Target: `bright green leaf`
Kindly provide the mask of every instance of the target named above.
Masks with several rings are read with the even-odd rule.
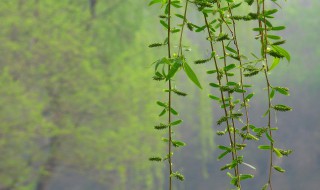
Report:
[[[195,83],[201,90],[202,88],[202,87],[196,75],[189,65],[185,62],[184,61],[183,66],[184,70],[187,75],[191,81]]]

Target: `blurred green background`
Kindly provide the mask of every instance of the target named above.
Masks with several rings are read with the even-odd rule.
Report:
[[[0,180],[0,190],[159,190],[166,189],[166,167],[162,164],[154,164],[147,161],[148,157],[165,152],[164,144],[160,140],[163,135],[153,130],[153,126],[158,122],[156,100],[166,98],[161,86],[152,80],[152,62],[165,55],[165,50],[157,50],[146,48],[151,43],[164,39],[164,33],[158,21],[159,7],[147,7],[148,1],[128,0],[1,0],[0,5]],[[284,62],[272,73],[271,83],[290,87],[292,96],[278,100],[295,108],[293,112],[277,115],[279,130],[276,137],[280,146],[293,149],[294,153],[290,157],[275,161],[287,170],[286,174],[275,174],[274,181],[276,189],[287,190],[320,189],[320,122],[319,118],[320,68],[319,60],[320,54],[320,21],[318,14],[320,2],[315,0],[291,0],[284,4],[276,22],[287,26],[287,30],[281,34],[287,39],[286,48],[291,52],[293,61],[289,64]],[[218,153],[214,147],[224,139],[215,136],[215,110],[207,96],[208,90],[199,90],[183,75],[179,75],[178,85],[190,94],[186,99],[174,99],[175,106],[181,111],[181,118],[186,122],[176,134],[189,146],[175,152],[174,165],[187,177],[185,182],[175,182],[175,190],[198,190],[225,189],[229,187],[225,173],[218,170],[224,164],[216,160]],[[257,154],[256,158],[250,158],[250,162],[260,167],[254,172],[257,178],[243,184],[253,189],[259,189],[266,180],[266,154]],[[184,43],[193,45],[193,50],[189,55],[190,60],[203,57],[208,48],[205,44],[189,32]],[[265,107],[264,98],[257,98],[253,102],[252,117],[260,118]],[[200,76],[201,83],[205,86],[210,81],[209,76]],[[191,65],[197,73],[203,73],[206,69]],[[247,28],[239,25],[244,37]],[[192,19],[197,20],[197,14],[192,14]],[[247,151],[257,151],[254,146]],[[255,48],[248,45],[248,51]]]

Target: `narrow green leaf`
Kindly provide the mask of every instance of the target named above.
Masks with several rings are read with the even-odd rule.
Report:
[[[220,101],[221,99],[220,98],[213,95],[209,94],[209,98],[213,99],[214,100]]]
[[[233,150],[229,147],[224,146],[220,145],[217,147],[222,150],[226,150],[230,151]]]
[[[175,109],[171,108],[170,109],[172,114],[175,115],[179,115],[177,111]]]
[[[202,87],[196,75],[189,65],[185,62],[184,61],[183,66],[184,70],[191,81],[195,83],[201,90],[202,88]]]
[[[170,33],[176,33],[180,32],[180,29],[176,28],[172,28],[170,31],[172,32]]]
[[[230,72],[226,73],[227,76],[234,76],[234,73]]]
[[[215,88],[219,88],[221,86],[218,84],[214,83],[210,83],[209,85]]]
[[[178,125],[183,122],[181,121],[183,120],[178,120],[173,122],[169,125],[173,126]]]
[[[277,156],[281,158],[282,156],[283,158],[283,156],[279,150],[280,149],[274,148],[273,150]]]
[[[235,64],[231,64],[229,65],[225,67],[224,66],[224,71],[228,71],[233,69],[237,67],[236,66]]]
[[[161,113],[160,112],[159,117],[163,116],[166,112],[166,109],[163,109]]]
[[[272,100],[273,99],[275,94],[275,90],[273,88],[270,94],[270,99]]]
[[[273,168],[279,172],[284,173],[286,171],[284,169],[279,166],[273,166]]]
[[[148,5],[150,6],[157,3],[161,3],[163,1],[161,0],[152,0]]]
[[[169,28],[167,23],[163,20],[160,20],[160,22],[167,30]]]
[[[250,88],[254,85],[243,84],[243,87],[246,88]]]
[[[162,158],[158,157],[151,157],[150,156],[149,161],[154,161],[158,162],[162,161]]]
[[[175,61],[173,65],[172,67],[171,65],[168,75],[167,74],[166,79],[167,81],[171,79],[175,75],[178,70],[182,65],[181,59],[175,59]]]
[[[270,150],[271,148],[271,146],[269,145],[262,145],[258,146],[259,149],[264,150]]]
[[[181,147],[186,146],[186,143],[185,143],[181,141],[172,141],[172,145],[175,147]]]
[[[254,178],[254,175],[250,174],[240,174],[240,181],[248,179]]]
[[[288,51],[287,51],[283,48],[279,46],[275,45],[271,45],[273,49],[274,49],[286,58],[289,63],[291,61],[291,57]]]
[[[273,138],[271,137],[267,131],[265,133],[266,137],[270,140],[268,141],[274,142]]]
[[[245,90],[240,89],[242,88],[237,88],[233,90],[236,92],[241,93],[245,93],[247,91]]]
[[[230,178],[234,178],[234,176],[229,172],[227,172],[227,174]]]
[[[245,98],[245,100],[249,100],[253,97],[255,93],[250,93],[252,94],[248,94]]]
[[[227,86],[237,86],[238,84],[238,83],[230,81],[230,82],[227,83]]]
[[[231,165],[232,164],[227,164],[223,166],[220,168],[220,171],[227,170],[225,169],[230,169]]]
[[[238,52],[234,49],[228,46],[226,46],[226,49],[231,52],[235,54],[238,54]]]
[[[240,3],[234,4],[230,4],[230,8],[233,9],[237,8],[238,7],[243,3],[241,1]]]
[[[271,9],[273,10],[268,10],[264,11],[264,15],[267,16],[275,13],[279,11],[276,9]]]
[[[286,43],[286,40],[282,40],[274,42],[270,45],[281,45]]]
[[[264,28],[253,28],[253,31],[264,31]]]
[[[218,72],[215,70],[209,70],[205,73],[210,74],[212,74]]]
[[[269,108],[263,115],[262,117],[265,117],[269,114],[270,110]]]
[[[180,96],[187,96],[187,93],[185,93],[176,89],[172,89],[171,91]]]
[[[183,6],[179,5],[179,1],[173,1],[172,0],[171,5],[176,8],[181,8]]]
[[[269,69],[269,71],[273,70],[279,63],[280,62],[280,58],[275,57],[271,66]]]
[[[275,27],[271,27],[271,31],[272,30],[276,31],[283,30],[287,27],[283,26],[279,26]]]
[[[229,153],[232,152],[228,150],[222,153],[218,156],[218,160],[222,159],[224,157]]]
[[[281,36],[273,35],[268,34],[267,37],[271,39],[278,40],[282,39],[281,38]]]
[[[201,27],[200,27],[195,30],[195,32],[200,32],[204,30],[205,28],[206,30],[206,25],[205,25]]]
[[[156,102],[159,106],[167,108],[167,105],[165,103],[158,101]]]
[[[182,19],[184,19],[184,16],[180,14],[175,14],[176,16]]]

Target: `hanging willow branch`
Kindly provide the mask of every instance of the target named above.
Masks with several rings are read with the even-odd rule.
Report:
[[[161,58],[153,63],[155,68],[153,79],[166,84],[168,89],[163,90],[169,94],[166,101],[156,101],[162,110],[159,117],[167,116],[166,121],[159,124],[153,128],[160,131],[167,130],[169,138],[163,138],[164,142],[168,143],[168,154],[164,157],[151,156],[150,161],[158,162],[167,160],[169,165],[169,173],[168,188],[172,190],[172,177],[184,181],[184,176],[173,168],[172,164],[173,148],[185,146],[186,143],[174,139],[172,127],[182,123],[181,119],[173,120],[179,113],[172,107],[172,94],[183,97],[188,94],[179,90],[171,83],[178,81],[174,78],[178,72],[183,71],[194,84],[200,88],[202,87],[195,73],[187,62],[183,52],[183,40],[185,27],[196,33],[206,31],[211,55],[193,62],[197,65],[213,63],[213,70],[208,70],[207,74],[215,75],[216,81],[209,84],[219,95],[210,94],[209,98],[217,102],[222,110],[223,114],[216,122],[218,126],[225,126],[224,130],[217,131],[217,135],[222,136],[226,135],[230,145],[218,145],[219,149],[223,151],[218,157],[219,161],[229,154],[232,160],[220,169],[233,171],[233,175],[227,171],[231,184],[239,190],[243,189],[241,181],[253,178],[253,174],[242,174],[239,167],[241,164],[255,170],[255,167],[245,162],[243,151],[247,146],[252,140],[257,141],[262,140],[263,134],[268,141],[269,145],[259,145],[258,149],[270,151],[268,173],[268,183],[261,189],[265,190],[269,187],[272,190],[272,171],[284,172],[285,170],[273,164],[274,154],[279,157],[289,154],[293,151],[276,148],[273,133],[278,128],[272,127],[271,110],[283,112],[291,111],[291,107],[281,104],[273,105],[272,100],[276,94],[289,95],[289,88],[272,86],[270,82],[270,71],[276,68],[280,61],[284,58],[290,61],[290,54],[283,48],[279,46],[286,42],[279,36],[269,33],[279,30],[283,30],[285,26],[273,26],[270,21],[278,10],[274,9],[267,10],[265,0],[243,0],[250,6],[256,4],[257,11],[236,15],[243,6],[242,1],[234,0],[186,0],[185,2],[173,0],[152,0],[149,5],[160,4],[164,11],[159,17],[160,23],[166,31],[167,37],[161,42],[156,42],[149,45],[150,48],[158,48],[167,47],[167,56]],[[249,102],[254,96],[252,85],[244,84],[245,78],[250,77],[252,83],[257,82],[252,78],[262,73],[266,81],[267,99],[268,108],[264,115],[268,118],[266,127],[257,127],[253,125],[255,118],[249,118]],[[258,22],[258,27],[252,29],[259,34],[254,39],[259,39],[261,47],[261,57],[257,56],[252,52],[253,60],[248,60],[247,56],[242,54],[244,47],[240,47],[237,32],[238,25],[242,22],[253,22]],[[187,18],[187,14],[191,8],[200,13],[205,23],[200,25],[190,22]],[[174,41],[178,42],[178,50],[173,54],[171,48]],[[182,19],[182,23],[177,27],[173,27],[174,19]],[[273,63],[269,67],[269,61],[273,57]],[[250,42],[251,37],[247,35],[246,40]],[[180,34],[175,39],[174,33]],[[277,4],[277,0],[271,0]],[[177,11],[176,15],[172,11]]]
[[[182,19],[181,29],[172,26],[173,7],[178,8],[178,9],[183,7],[179,1],[172,1],[152,0],[149,5],[161,3],[164,8],[164,14],[159,16],[161,24],[167,32],[167,36],[165,40],[161,43],[155,42],[148,46],[151,48],[160,48],[167,45],[167,56],[159,59],[153,63],[155,67],[155,71],[153,79],[160,82],[163,81],[165,82],[168,88],[163,91],[169,94],[166,102],[157,101],[157,104],[163,109],[159,115],[161,117],[167,114],[167,124],[161,123],[153,128],[157,130],[168,130],[168,138],[161,139],[168,144],[168,151],[166,157],[153,157],[149,158],[150,161],[154,161],[158,162],[167,160],[169,165],[168,186],[169,190],[172,190],[173,186],[172,178],[175,178],[181,181],[185,180],[184,179],[184,175],[177,171],[174,171],[173,164],[173,148],[178,148],[182,147],[187,144],[179,140],[175,140],[173,134],[173,126],[177,126],[181,124],[182,120],[180,119],[173,121],[173,117],[177,117],[179,113],[173,108],[173,104],[172,99],[173,94],[183,97],[188,94],[173,87],[173,80],[178,72],[184,71],[191,81],[200,88],[202,88],[200,83],[195,73],[187,63],[185,58],[183,54],[182,48],[183,36],[184,28],[187,22],[186,16],[187,16],[188,1],[186,1],[184,8],[184,15],[176,14],[177,18]],[[172,43],[173,34],[180,32],[179,45],[179,49],[177,53],[173,54],[171,49]]]
[[[278,63],[279,63],[280,59],[286,57],[287,60],[290,61],[290,57],[289,53],[278,45],[283,44],[278,42],[277,45],[269,42],[268,38],[272,39],[281,39],[281,37],[274,35],[269,35],[267,31],[275,31],[284,29],[286,28],[282,26],[278,27],[274,27],[271,23],[267,18],[274,18],[270,15],[272,15],[278,11],[278,9],[266,10],[266,5],[265,0],[260,1],[258,0],[256,2],[257,8],[257,12],[259,28],[258,29],[260,38],[261,46],[261,51],[262,57],[264,61],[263,69],[267,87],[268,109],[265,114],[268,116],[267,126],[267,130],[263,131],[269,141],[270,145],[262,145],[257,148],[268,150],[270,151],[269,164],[268,179],[267,184],[264,185],[263,189],[267,189],[269,187],[270,190],[272,190],[272,173],[273,169],[282,173],[286,171],[279,166],[275,166],[273,162],[274,156],[274,153],[277,157],[281,157],[286,154],[281,153],[280,149],[275,147],[275,141],[273,137],[273,131],[278,129],[272,127],[271,120],[272,122],[271,111],[273,109],[276,111],[291,111],[291,108],[285,105],[272,105],[272,100],[276,92],[285,95],[289,95],[289,89],[281,87],[272,87],[270,83],[269,75],[269,71],[275,68]],[[268,62],[269,60],[268,55],[274,58],[273,64],[270,68]],[[293,151],[289,150],[287,151],[291,153]]]

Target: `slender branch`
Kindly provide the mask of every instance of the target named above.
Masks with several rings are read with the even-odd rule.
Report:
[[[168,134],[169,139],[168,146],[168,153],[169,171],[169,190],[172,190],[172,159],[171,155],[172,143],[172,129],[170,124],[171,122],[171,103],[172,105],[171,98],[171,90],[172,88],[171,83],[171,79],[169,79],[169,83],[168,86],[169,90],[168,95],[168,105],[169,103],[168,119],[169,129]],[[168,54],[169,60],[171,57],[171,34],[171,0],[169,0],[168,3],[168,28],[167,32],[168,40]],[[168,73],[170,70],[170,64],[168,67]]]
[[[185,8],[184,13],[184,17],[181,29],[180,36],[179,45],[178,56],[182,55],[183,54],[182,51],[182,38],[184,30],[185,25],[186,23],[186,19],[188,6],[189,0],[186,0]]]
[[[232,10],[230,9],[230,5],[228,2],[228,10],[231,16],[232,23],[233,25],[233,29],[231,29],[229,25],[225,20],[223,16],[220,11],[220,17],[221,19],[225,24],[229,30],[233,38],[233,41],[236,48],[239,60],[240,68],[240,82],[241,90],[244,91],[243,80],[243,67],[242,60],[240,54],[240,49],[238,43],[236,31],[236,26],[235,22],[233,18]],[[245,99],[245,94],[243,91],[242,96],[243,104],[245,109],[246,123],[246,129],[247,133],[245,136],[249,134],[249,117],[248,108]],[[221,3],[217,2],[218,8],[220,8],[220,4]],[[245,138],[244,138],[242,144],[247,139]],[[224,44],[223,47],[225,47]],[[224,52],[225,54],[225,49]],[[220,27],[221,29],[221,26]]]
[[[235,46],[236,46],[239,58],[240,66],[240,71],[241,85],[242,91],[244,90],[243,86],[242,71],[242,63],[240,58],[240,54],[238,45],[236,35],[235,25],[233,21],[234,30],[231,30],[231,29],[228,24],[225,20],[223,15],[220,11],[220,18],[226,25],[233,37]],[[224,40],[222,40],[221,43],[224,56],[223,55],[224,60],[224,64],[225,68],[227,66],[226,59],[227,54],[226,53]],[[233,131],[234,147],[232,148],[236,149],[236,132],[234,120],[232,117]],[[237,163],[236,168],[237,171],[235,175],[237,176],[238,180],[238,186],[241,190],[240,177],[240,173],[238,164]],[[245,106],[246,115],[247,127],[249,122],[248,119],[248,115],[247,108],[245,102],[244,93],[242,93],[243,101],[243,102]],[[221,5],[219,1],[217,1],[217,6],[219,10],[221,7]],[[220,33],[222,33],[223,32],[222,25],[220,25]],[[226,81],[227,82],[229,82],[228,75],[225,75]],[[232,108],[230,105],[230,114],[232,114]],[[231,100],[229,100],[229,104],[231,105]],[[228,92],[229,97],[230,97],[230,93]],[[237,155],[237,152],[234,153]],[[229,7],[229,2],[228,5]],[[248,133],[248,128],[247,131]]]
[[[235,143],[235,138],[233,139],[231,134],[232,134],[229,127],[230,126],[229,121],[229,120],[226,121],[227,125],[227,129],[229,138],[233,151],[231,151],[232,155],[232,160],[238,159],[236,152]],[[210,41],[210,45],[212,53],[213,52],[215,52],[212,41],[213,41],[213,37],[211,36],[210,29],[206,16],[204,14],[204,18]],[[220,94],[222,101],[224,109],[225,116],[228,117],[228,113],[227,108],[225,101],[224,95],[222,90],[220,88]],[[217,57],[213,56],[214,62],[215,67],[218,72],[219,70],[219,69],[216,58]],[[217,79],[220,87],[222,84],[221,79],[217,75]],[[236,176],[238,176],[238,167],[235,167],[234,170]],[[233,131],[234,133],[235,131],[234,122],[232,119]],[[240,187],[240,183],[239,184],[238,182],[237,187]],[[233,112],[230,109],[231,113]],[[218,75],[220,74],[216,74]]]
[[[263,0],[263,9],[262,14],[263,12],[264,26],[264,52],[265,64],[266,68],[264,70],[265,78],[266,76],[268,95],[268,107],[269,111],[268,116],[268,124],[269,134],[272,139],[271,122],[271,107],[270,88],[270,84],[268,76],[268,72],[269,68],[268,65],[267,50],[267,46],[268,42],[267,37],[267,30],[265,12],[265,1]],[[270,152],[270,158],[269,171],[268,182],[270,189],[271,190],[272,190],[272,176],[273,158],[273,153],[274,145],[272,141],[270,141],[270,147],[271,145]]]
[[[264,23],[262,25],[262,22],[260,16],[261,12],[261,8],[259,2],[259,0],[257,0],[257,10],[259,25],[260,28],[264,27],[264,30],[260,32],[260,35],[261,43],[263,50],[263,55],[265,62],[264,74],[266,79],[268,96],[268,111],[269,109],[268,116],[268,131],[271,138],[272,138],[271,123],[271,114],[270,112],[272,104],[271,105],[270,90],[271,86],[269,81],[268,74],[269,67],[268,66],[267,47],[267,42],[268,44],[267,37],[267,30],[265,12],[265,1],[263,0],[262,3],[262,11]],[[270,190],[272,190],[272,177],[273,157],[273,153],[274,145],[272,141],[270,143],[270,160],[269,165],[268,184]]]
[[[243,83],[243,68],[242,59],[240,55],[240,51],[237,38],[236,24],[234,18],[233,20],[233,15],[232,11],[230,7],[230,5],[228,2],[229,11],[231,18],[233,26],[233,32],[231,32],[233,36],[233,41],[236,48],[239,60],[240,68],[240,82],[241,88],[243,92],[242,93],[242,97],[243,105],[245,109],[246,124],[247,136],[249,133],[249,116],[247,104],[245,98],[244,88]],[[243,141],[244,142],[246,138],[244,138]],[[225,23],[227,24],[226,21]]]
[[[233,131],[232,130],[233,136],[233,148],[235,151],[235,155],[237,159],[236,144],[236,130],[234,118],[231,118],[232,125]],[[224,57],[223,56],[224,63],[224,67],[228,66],[227,65],[226,58],[226,52],[225,47],[224,40],[221,41]],[[240,177],[239,172],[239,168],[238,163],[236,166],[235,175],[238,179],[238,184],[241,190]],[[232,102],[230,96],[231,98],[231,94],[232,93],[228,92],[229,104],[230,115],[234,114],[233,113]],[[229,78],[226,74],[225,76],[227,84],[229,82]],[[222,27],[220,24],[220,32],[222,32]]]
[[[232,148],[236,150],[236,129],[235,125],[234,118],[231,118],[232,125],[233,131],[232,130],[233,138],[233,146]],[[226,58],[227,54],[226,53],[224,40],[222,40],[221,43],[222,48],[224,57],[223,55],[224,67],[228,66],[227,65],[227,61]],[[230,104],[229,109],[230,115],[234,114],[233,113],[232,102],[230,96],[231,98],[231,93],[229,92],[228,91],[229,106]],[[238,163],[236,166],[235,175],[238,179],[238,183],[240,181],[239,170]],[[229,78],[226,74],[225,76],[227,84],[229,82]],[[222,33],[222,25],[220,25],[220,33]],[[237,156],[237,152],[235,152],[236,158]],[[240,187],[240,183],[239,184]]]
[[[266,62],[266,70],[269,71],[268,63],[267,52],[268,39],[267,36],[267,27],[266,23],[265,10],[265,0],[262,1],[263,6],[262,15],[263,13],[264,25],[264,54]]]
[[[226,21],[220,11],[220,17],[221,19],[225,24],[229,30],[233,38],[233,41],[237,51],[240,67],[240,82],[241,90],[244,91],[243,80],[243,67],[242,60],[240,55],[240,51],[237,38],[236,30],[236,26],[235,22],[233,18],[232,10],[230,9],[230,5],[228,2],[228,10],[231,16],[232,23],[233,25],[233,29],[231,29],[229,25]],[[245,99],[245,94],[243,91],[242,95],[242,99],[245,110],[246,122],[246,128],[247,134],[244,136],[246,137],[249,133],[249,117],[248,108]],[[218,6],[218,8],[220,8],[220,4],[221,3],[217,2]],[[245,142],[246,138],[243,138],[243,143]],[[224,52],[225,55],[225,50],[223,50]],[[223,47],[225,47],[224,44]],[[221,26],[220,27],[221,29]],[[223,40],[222,41],[223,43]]]

